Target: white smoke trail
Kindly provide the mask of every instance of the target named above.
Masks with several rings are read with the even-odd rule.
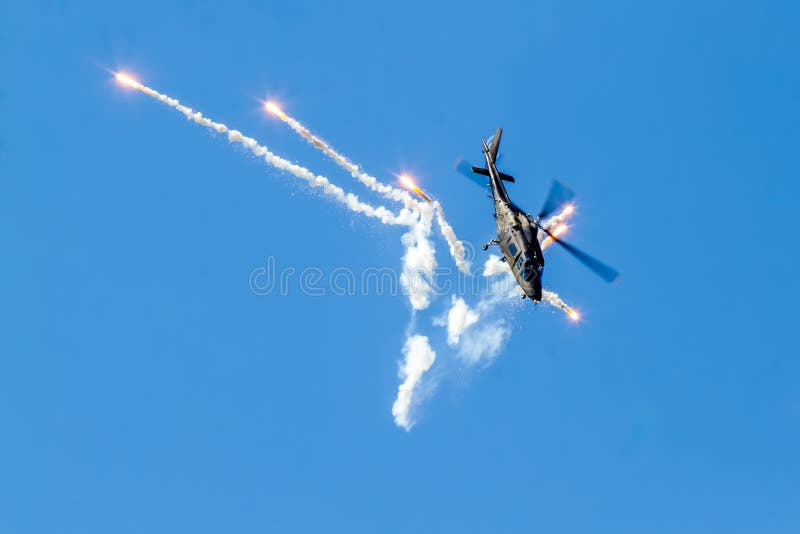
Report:
[[[436,202],[432,204],[426,203],[419,203],[415,206],[419,214],[419,221],[402,238],[405,254],[403,258],[403,271],[401,275],[401,282],[408,294],[413,310],[421,310],[430,306],[430,296],[433,290],[429,282],[433,277],[436,266],[435,250],[430,239],[432,217],[435,212],[439,226],[449,245],[451,253],[455,259],[458,267],[466,274],[470,274],[469,264],[465,259],[463,244],[457,239],[453,230],[447,222],[440,204]],[[406,373],[404,381],[398,389],[398,394],[392,410],[396,424],[408,430],[412,427],[408,415],[415,387],[421,380],[423,375],[433,364],[436,355],[429,347],[427,337],[408,335],[405,346],[413,348],[406,351],[405,368],[409,367],[409,361],[417,361],[427,353],[425,349],[431,354],[430,364],[419,370],[414,379],[410,381],[412,375]],[[472,321],[467,316],[466,321]]]
[[[471,267],[470,263],[466,258],[465,249],[463,244],[457,237],[451,225],[447,222],[442,208],[439,202],[435,201],[434,203],[437,219],[441,232],[448,244],[451,255],[455,261],[459,270],[465,274],[471,275]]]
[[[562,300],[558,294],[554,292],[547,290],[543,290],[542,295],[543,300],[556,307],[564,311],[568,316],[574,320],[578,320],[578,314]]]
[[[421,204],[417,209],[418,220],[401,239],[405,251],[402,261],[401,283],[412,307],[412,319],[409,333],[413,327],[415,311],[426,309],[430,305],[433,288],[430,283],[437,265],[434,246],[429,238],[431,233],[433,210],[428,204]],[[413,425],[409,414],[412,407],[417,401],[415,394],[423,375],[435,362],[435,353],[430,347],[427,337],[408,333],[404,347],[404,361],[400,369],[400,377],[402,382],[398,388],[397,396],[392,408],[392,412],[396,424],[408,431]]]
[[[397,397],[392,408],[392,412],[396,424],[408,431],[412,428],[413,422],[410,416],[411,409],[417,401],[413,395],[424,373],[430,369],[436,358],[436,354],[430,346],[428,337],[421,335],[413,335],[408,338],[403,349],[404,359],[399,369],[399,375],[402,381],[398,389]]]
[[[308,182],[312,187],[321,188],[324,193],[347,207],[351,211],[379,219],[384,224],[412,225],[414,220],[413,214],[407,209],[402,210],[397,216],[382,206],[374,207],[359,200],[357,196],[351,193],[347,193],[341,188],[333,184],[324,176],[316,175],[306,168],[292,163],[274,154],[255,140],[225,125],[204,117],[201,113],[181,104],[178,100],[158,92],[124,75],[118,74],[117,78],[124,83],[139,90],[151,97],[164,103],[182,113],[186,118],[198,124],[222,134],[227,133],[228,140],[233,143],[238,143],[269,164],[274,167],[288,172],[295,176]]]
[[[433,213],[429,205],[420,205],[418,213],[419,217],[416,222],[401,239],[405,252],[402,260],[403,268],[401,273],[400,280],[414,310],[422,310],[427,308],[430,304],[433,288],[430,283],[433,278],[437,264],[433,245],[429,238],[431,231]]]
[[[381,182],[376,178],[363,171],[360,167],[338,152],[326,142],[314,134],[306,127],[296,119],[285,113],[272,102],[267,103],[267,109],[288,125],[295,132],[317,149],[321,151],[368,188],[389,199],[402,203],[406,208],[415,209],[421,211],[426,204],[415,199],[406,191]],[[435,202],[436,217],[443,236],[447,242],[451,253],[459,269],[466,274],[470,274],[470,265],[466,258],[463,244],[457,237],[452,227],[447,222],[440,204]]]
[[[304,139],[333,160],[338,165],[347,171],[355,178],[370,189],[389,199],[402,203],[407,208],[417,208],[421,203],[415,199],[406,191],[381,182],[376,178],[362,171],[360,167],[335,150],[326,142],[314,134],[298,121],[281,110],[271,102],[267,104],[267,109],[283,121]]]

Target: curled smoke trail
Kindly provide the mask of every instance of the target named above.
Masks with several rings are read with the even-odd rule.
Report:
[[[399,369],[399,375],[402,381],[398,389],[397,397],[392,407],[392,411],[396,424],[406,430],[410,430],[414,422],[410,418],[410,411],[416,401],[412,396],[424,373],[430,369],[436,358],[436,354],[430,346],[428,337],[420,335],[412,335],[407,339],[403,349],[404,359]]]
[[[123,74],[117,74],[117,79],[121,82],[142,92],[153,98],[162,102],[182,113],[186,118],[198,124],[222,134],[227,133],[228,139],[231,143],[238,143],[275,168],[286,171],[308,182],[312,187],[321,188],[324,193],[344,205],[353,212],[360,213],[378,219],[385,224],[411,225],[415,224],[416,216],[411,210],[403,209],[397,216],[382,206],[374,207],[359,200],[357,196],[351,193],[345,193],[343,189],[333,184],[324,176],[316,175],[306,168],[292,163],[272,153],[265,147],[259,144],[255,139],[245,136],[239,131],[231,129],[224,124],[213,121],[188,107],[183,105],[177,100],[154,90]]]
[[[429,282],[433,277],[437,264],[433,245],[429,238],[430,237],[433,213],[430,205],[421,205],[419,209],[419,217],[417,221],[401,239],[405,252],[402,261],[403,269],[400,277],[400,281],[409,297],[413,310],[424,310],[430,305],[430,297],[434,289]]]
[[[403,268],[400,278],[401,283],[410,301],[413,310],[410,331],[413,326],[413,314],[430,306],[433,288],[429,282],[432,278],[437,265],[434,248],[430,238],[432,224],[433,210],[430,204],[421,204],[418,208],[419,220],[401,237],[405,251],[402,261]],[[400,377],[403,381],[398,388],[397,396],[392,408],[395,424],[409,431],[413,424],[410,413],[417,400],[415,394],[423,375],[435,362],[435,353],[430,347],[427,336],[408,333],[404,347],[404,358],[400,371]]]
[[[459,270],[465,274],[471,275],[471,267],[470,262],[466,259],[466,255],[464,245],[457,237],[451,225],[447,222],[442,208],[439,202],[435,201],[434,203],[438,225],[449,246],[451,255],[454,259]]]
[[[415,199],[406,191],[381,182],[376,178],[363,171],[360,167],[338,152],[326,142],[314,134],[296,119],[288,115],[272,102],[267,102],[266,109],[279,118],[304,139],[317,149],[321,151],[368,188],[380,194],[386,198],[402,203],[405,207],[422,211],[426,204]],[[470,265],[465,256],[465,250],[463,244],[457,237],[452,227],[446,221],[443,210],[438,202],[434,202],[437,222],[445,239],[448,244],[450,252],[460,270],[466,274],[470,274]]]

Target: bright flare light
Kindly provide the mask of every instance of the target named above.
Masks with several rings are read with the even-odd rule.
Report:
[[[278,105],[271,101],[265,103],[265,108],[271,113],[282,119],[286,119],[286,115],[278,106]]]
[[[555,228],[551,233],[557,237],[558,237],[565,233],[569,227],[565,224],[561,224]],[[541,245],[543,249],[550,246],[554,240],[552,236],[548,235],[543,241]]]
[[[571,309],[570,308],[568,312],[567,312],[569,317],[574,321],[576,321],[580,320],[580,315],[575,310]]]
[[[424,200],[430,202],[431,198],[418,187],[411,178],[406,175],[400,175],[399,179],[403,186],[412,191],[418,195]]]
[[[117,73],[116,78],[119,82],[130,87],[138,89],[141,85],[140,83],[128,75],[124,73]]]
[[[563,234],[568,230],[568,226],[563,222],[574,213],[576,207],[572,204],[567,204],[558,215],[550,220],[554,223],[559,222],[555,229],[550,232],[552,235],[547,235],[541,243],[542,249],[549,247],[554,242],[553,235],[557,237],[561,236]]]
[[[406,175],[400,175],[399,179],[403,185],[409,189],[413,190],[413,189],[417,188],[416,184],[413,181],[413,180]]]

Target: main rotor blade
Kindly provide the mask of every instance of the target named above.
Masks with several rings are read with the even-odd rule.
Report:
[[[472,171],[472,166],[467,161],[462,159],[462,160],[456,162],[455,167],[458,172],[467,178],[474,183],[484,188],[488,185],[488,179],[480,175],[476,174]]]
[[[554,180],[549,193],[541,210],[538,216],[539,219],[543,219],[547,217],[557,210],[563,205],[568,203],[575,198],[575,193],[570,189],[559,182]]]
[[[536,225],[542,230],[550,236],[552,240],[559,244],[568,252],[574,256],[574,257],[607,282],[613,282],[619,275],[618,271],[609,266],[585,252],[559,238],[544,227]]]

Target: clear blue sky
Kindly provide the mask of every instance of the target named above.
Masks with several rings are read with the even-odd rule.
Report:
[[[800,160],[800,11],[792,2],[460,2],[444,7],[424,2],[269,2],[130,2],[2,1],[0,14],[0,529],[3,533],[528,532],[565,533],[796,533],[800,528],[800,381],[796,222]],[[421,409],[411,433],[394,426],[390,411],[398,381],[396,374],[409,308],[404,298],[253,295],[247,277],[271,255],[284,266],[398,266],[400,233],[349,214],[141,94],[118,87],[105,69],[122,69],[360,193],[358,185],[261,110],[258,98],[273,97],[377,176],[411,170],[440,199],[460,236],[479,243],[491,236],[490,204],[480,191],[451,172],[454,159],[479,156],[479,138],[503,125],[504,170],[519,178],[511,193],[524,206],[538,207],[552,177],[563,180],[581,194],[573,239],[623,271],[621,283],[607,287],[559,251],[552,252],[546,281],[584,312],[581,325],[528,305],[513,316],[514,336],[491,367],[452,374]],[[440,263],[450,262],[438,241]]]

